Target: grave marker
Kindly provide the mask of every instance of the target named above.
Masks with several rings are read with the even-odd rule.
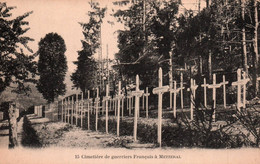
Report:
[[[230,81],[225,81],[225,75],[223,75],[223,82],[221,83],[223,87],[223,98],[224,108],[226,108],[226,86],[229,82]]]
[[[123,94],[121,92],[121,81],[119,81],[118,86],[118,95],[116,96],[117,104],[117,136],[119,136],[119,132],[120,122],[120,104],[122,97],[123,99]]]
[[[196,90],[198,87],[198,85],[196,85],[196,81],[195,80],[191,78],[190,81],[190,88],[186,89],[189,91],[190,91],[190,108],[191,112],[190,115],[191,113],[190,117],[192,121],[193,119],[193,110],[195,102],[196,94]]]
[[[106,96],[104,98],[106,109],[106,132],[108,135],[108,101],[110,100],[109,91],[109,86],[107,83],[106,88]]]
[[[237,86],[237,108],[240,112],[241,110],[240,108],[245,105],[241,103],[241,86],[245,86],[249,80],[248,78],[242,79],[241,78],[241,69],[238,69],[237,72],[237,80],[236,82],[232,82],[232,86]]]
[[[177,84],[175,80],[174,83],[174,88],[173,89],[169,89],[170,94],[172,94],[173,92],[174,96],[173,107],[173,113],[175,119],[176,117],[176,98],[177,94],[180,90],[180,88],[177,89]]]
[[[181,109],[185,108],[184,107],[183,98],[183,89],[184,91],[185,87],[183,87],[183,73],[181,73],[180,82],[180,86],[181,100]]]
[[[135,106],[134,121],[134,141],[137,141],[137,120],[139,109],[140,104],[139,100],[140,100],[139,98],[143,95],[144,91],[139,89],[139,77],[140,76],[136,75],[136,90],[134,91],[132,91],[132,95],[135,96]]]
[[[95,112],[96,116],[96,125],[95,128],[97,132],[98,129],[98,121],[99,107],[99,99],[100,101],[99,94],[99,88],[97,88],[97,97],[95,99],[96,108]]]
[[[87,126],[88,124],[88,130],[90,130],[90,103],[92,103],[92,99],[90,99],[90,92],[88,89],[88,97],[87,102],[87,106],[88,110],[87,108],[88,112],[88,121]]]
[[[146,93],[144,95],[146,98],[146,118],[148,118],[148,106],[149,102],[148,104],[148,98],[150,95],[150,93],[148,91],[148,87],[146,87]]]
[[[161,148],[161,141],[162,125],[162,98],[164,93],[169,91],[169,87],[168,85],[164,86],[163,85],[163,79],[162,75],[163,76],[162,70],[163,69],[159,68],[159,85],[158,87],[153,89],[153,93],[156,94],[158,94],[158,142]]]
[[[83,96],[83,92],[81,92],[81,100],[80,105],[81,103],[80,107],[81,106],[80,110],[81,109],[80,115],[81,113],[81,129],[83,126],[83,111],[85,116],[84,107],[84,103]]]
[[[207,108],[207,88],[209,85],[210,84],[206,84],[206,78],[204,78],[204,83],[200,86],[204,88],[204,107]]]

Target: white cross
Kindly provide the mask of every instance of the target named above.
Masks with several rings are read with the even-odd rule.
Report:
[[[247,78],[246,72],[243,72],[242,77],[243,75],[243,79],[245,82],[243,84],[243,107],[245,110],[246,106],[246,85],[249,81],[251,79]]]
[[[99,88],[97,88],[97,97],[95,98],[96,108],[96,112],[95,110],[96,114],[95,112],[96,116],[96,127],[95,125],[96,132],[98,129],[98,120],[99,106],[99,100],[100,102],[99,93]]]
[[[77,127],[78,119],[78,106],[79,108],[78,103],[78,94],[76,94],[76,98],[75,107],[75,113],[76,125]]]
[[[81,129],[83,126],[83,111],[85,116],[84,107],[84,103],[83,96],[83,92],[81,92],[81,98],[80,105],[81,109],[80,107],[81,111],[80,109],[81,113],[80,111],[81,117]]]
[[[73,126],[74,120],[73,122],[74,118],[73,120],[74,114],[74,94],[72,97],[72,103],[71,101],[72,106],[71,119],[71,123]]]
[[[183,85],[183,73],[181,73],[180,82],[180,86],[181,100],[181,108],[182,110],[184,106],[183,103],[183,91],[185,88]]]
[[[190,117],[192,121],[193,119],[193,110],[195,102],[196,92],[197,87],[198,89],[198,85],[196,85],[196,81],[195,80],[191,78],[190,81],[190,88],[186,89],[189,91],[190,91],[190,107],[191,113],[190,113],[191,115]]]
[[[119,81],[118,86],[118,95],[116,97],[118,104],[117,109],[118,107],[117,112],[117,136],[119,136],[119,132],[120,122],[120,101],[124,96],[121,92],[121,81]]]
[[[164,86],[163,85],[162,70],[163,69],[159,68],[159,78],[158,76],[159,80],[159,85],[158,87],[153,89],[153,94],[158,94],[158,142],[161,148],[161,140],[162,136],[161,138],[162,128],[162,101],[163,95],[164,93],[169,91],[169,87],[168,85]]]
[[[207,107],[207,91],[206,93],[207,89],[207,86],[208,88],[209,84],[206,84],[206,78],[204,78],[204,83],[200,86],[204,88],[204,105],[206,109]]]
[[[230,81],[225,81],[225,75],[223,75],[223,82],[221,83],[223,87],[223,98],[224,104],[224,108],[226,108],[226,86],[229,82]]]
[[[237,72],[237,80],[236,82],[232,82],[232,86],[237,86],[237,108],[240,112],[241,109],[239,109],[243,106],[241,102],[241,87],[242,85],[245,86],[249,80],[249,79],[246,78],[241,80],[241,69],[238,69]]]
[[[216,107],[216,89],[221,87],[222,84],[221,83],[217,84],[216,81],[216,74],[213,74],[213,84],[208,85],[208,89],[209,88],[213,89],[213,93],[212,91],[213,95],[212,93],[213,103],[214,103],[213,106],[214,110]]]
[[[133,92],[129,91],[127,97],[129,101],[128,105],[129,115],[130,116],[131,116],[132,104],[132,93]]]
[[[177,84],[175,80],[174,83],[174,88],[173,89],[169,89],[171,95],[173,93],[174,94],[174,98],[173,111],[174,118],[176,118],[176,98],[177,94],[180,90],[180,88],[177,88]]]
[[[108,101],[110,100],[109,91],[109,86],[107,83],[106,88],[106,96],[104,98],[106,109],[106,132],[108,135]]]
[[[146,98],[146,118],[148,118],[148,98],[150,95],[150,93],[148,91],[148,87],[146,87],[146,92],[147,93],[143,94]]]
[[[136,90],[134,91],[132,91],[132,96],[135,96],[135,106],[134,121],[134,141],[138,140],[137,139],[137,119],[139,111],[139,107],[140,103],[139,100],[140,100],[139,98],[143,95],[144,91],[139,89],[139,77],[140,76],[136,75]]]
[[[91,104],[93,100],[92,99],[91,97],[90,99],[90,92],[88,89],[88,96],[87,101],[87,105],[88,119],[88,130],[90,130],[90,102]]]
[[[222,85],[222,83],[216,84],[216,74],[213,74],[213,84],[209,85],[208,88],[212,88],[213,90],[212,94],[213,100],[213,110],[214,108],[213,117],[213,121],[215,121],[215,115],[216,111],[215,113],[216,109],[216,89],[221,87]]]

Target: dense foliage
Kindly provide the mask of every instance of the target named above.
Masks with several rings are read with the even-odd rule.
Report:
[[[71,75],[71,79],[73,83],[76,88],[80,88],[84,93],[88,90],[89,90],[93,89],[95,83],[96,77],[97,65],[95,60],[94,60],[93,56],[96,52],[97,48],[101,47],[100,46],[100,31],[102,20],[104,17],[104,13],[105,15],[106,8],[100,8],[98,4],[94,3],[91,3],[93,11],[89,11],[88,14],[89,18],[89,22],[87,23],[80,23],[81,26],[83,30],[82,32],[84,36],[84,40],[81,40],[82,46],[82,50],[78,51],[78,56],[77,61],[73,62],[75,63],[77,67],[75,72]]]
[[[64,41],[62,37],[56,33],[50,33],[40,40],[39,44],[39,48],[38,52],[39,56],[38,66],[38,70],[40,77],[40,78],[38,82],[37,87],[39,91],[48,102],[53,102],[55,98],[56,98],[60,95],[61,95],[65,94],[66,90],[66,85],[64,84],[64,80],[67,70],[67,62],[65,54],[66,48],[65,42]]]
[[[26,21],[24,19],[28,17],[33,12],[28,12],[13,19],[11,11],[16,7],[10,7],[5,3],[0,2],[0,94],[8,87],[12,84],[16,88],[12,91],[16,91],[19,93],[23,93],[31,89],[24,82],[36,82],[32,79],[35,77],[36,69],[36,62],[34,62],[34,55],[28,55],[26,52],[32,53],[32,51],[27,45],[29,41],[33,41],[33,39],[23,35],[31,28],[25,26],[30,24]]]

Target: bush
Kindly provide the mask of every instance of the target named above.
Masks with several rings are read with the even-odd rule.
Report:
[[[32,147],[42,147],[42,144],[40,142],[35,130],[33,128],[30,121],[28,119],[26,115],[24,117],[23,127],[22,138],[22,144],[23,146]]]

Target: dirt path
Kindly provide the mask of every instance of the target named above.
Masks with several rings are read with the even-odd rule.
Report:
[[[117,137],[115,135],[102,133],[103,132],[97,132],[93,131],[83,130],[80,127],[72,126],[68,124],[61,122],[51,122],[46,118],[37,118],[32,115],[28,117],[31,122],[33,127],[36,131],[40,141],[42,143],[43,147],[56,147],[79,148],[90,149],[109,148],[110,146],[117,147],[117,141],[119,145],[120,143],[120,139],[122,139],[122,137]],[[132,137],[123,137],[125,139],[132,140]]]

